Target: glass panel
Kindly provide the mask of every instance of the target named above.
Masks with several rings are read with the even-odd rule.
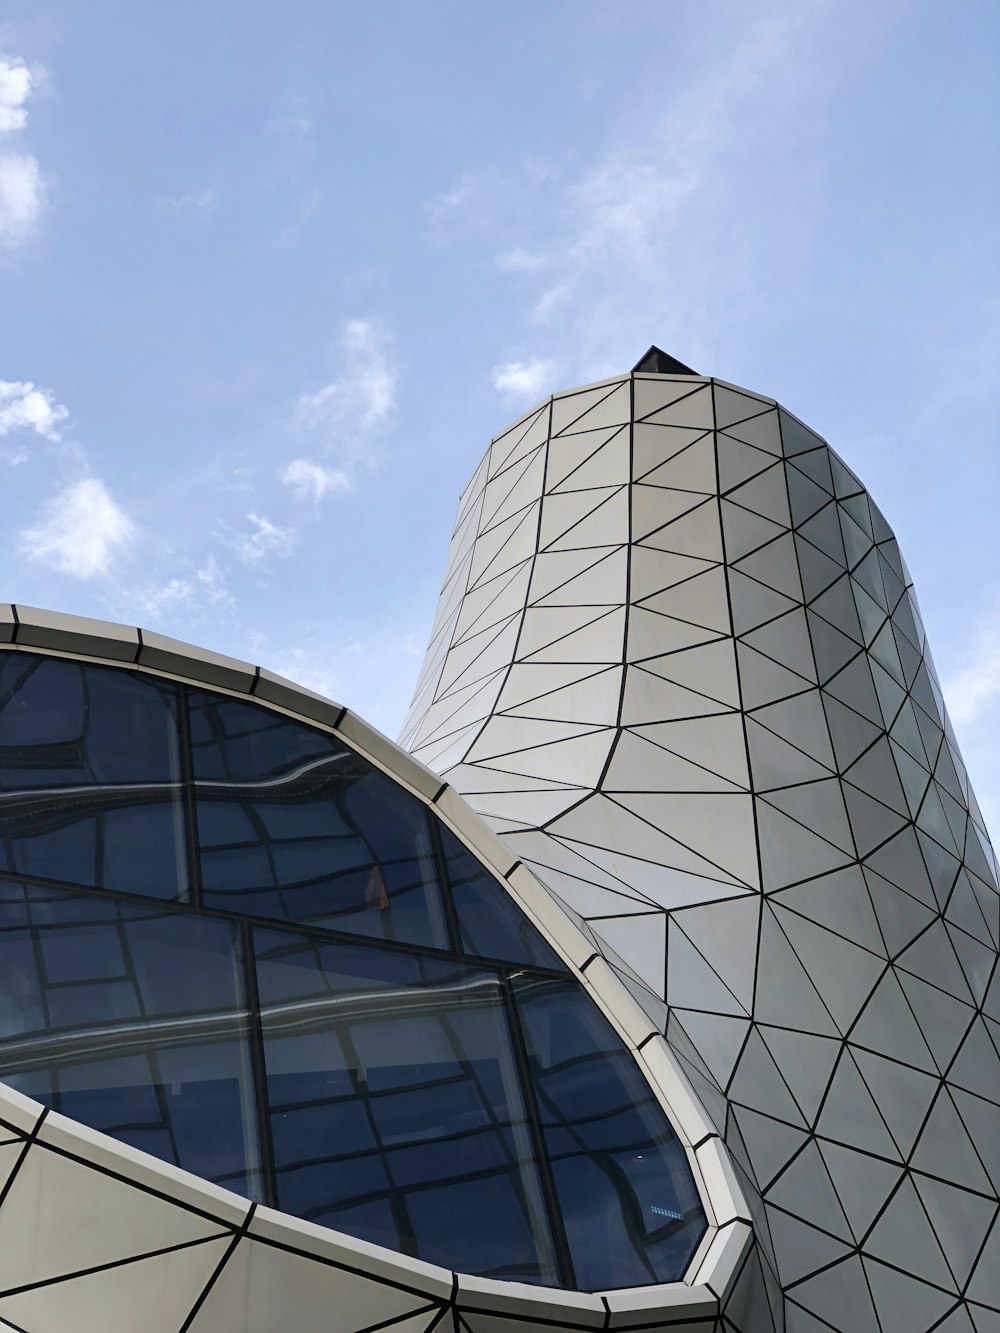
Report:
[[[226,922],[12,883],[0,880],[0,1080],[75,1119],[250,1197],[261,1197],[255,1108],[236,927]]]
[[[450,947],[440,899],[426,813],[421,803],[336,739],[270,714],[258,706],[192,693],[190,717],[203,885],[206,905],[246,914],[307,922],[351,933],[443,948]]]
[[[468,1273],[551,1285],[558,1281],[510,1038],[501,983],[491,974],[415,956],[350,945],[325,945],[289,935],[257,930],[255,939],[278,1206],[348,1233]]]
[[[0,651],[0,1079],[75,1119],[250,1197],[272,1200],[289,1212],[467,1273],[548,1285],[569,1283],[566,1241],[579,1286],[590,1290],[679,1279],[706,1225],[683,1150],[631,1057],[586,993],[575,982],[500,976],[500,967],[566,969],[503,887],[453,835],[416,799],[337,739],[252,704],[186,689],[204,903],[243,915],[309,922],[313,933],[254,929],[261,1029],[248,1011],[242,947],[250,928],[182,906],[129,902],[101,893],[22,885],[13,872],[171,899],[187,892],[177,688],[131,672]],[[457,951],[488,960],[476,967],[419,953],[423,947]],[[527,1100],[521,1082],[526,1046],[535,1092]],[[451,903],[443,899],[437,866],[443,865]],[[344,942],[327,930],[378,938]]]
[[[166,898],[175,898],[186,889],[186,855],[178,785],[180,777],[176,731],[176,691],[173,686],[123,671],[23,653],[0,653],[0,870]]]
[[[519,965],[532,965],[563,971],[566,967],[508,894],[448,829],[439,824],[446,875],[455,909],[462,946],[465,952]]]
[[[683,1148],[627,1049],[587,994],[578,985],[519,978],[514,983],[547,1150],[578,1289],[597,1290],[680,1280],[707,1223]]]

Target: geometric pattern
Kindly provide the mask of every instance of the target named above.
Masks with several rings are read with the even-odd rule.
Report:
[[[582,1333],[605,1329],[634,1333],[651,1328],[649,1311],[630,1317],[627,1301],[615,1306],[602,1297],[510,1285],[513,1295],[498,1301],[493,1284],[425,1264],[405,1277],[381,1248],[338,1234],[334,1258],[327,1230],[252,1203],[115,1143],[7,1090],[0,1090],[0,1330],[20,1333],[304,1333],[330,1330],[339,1333],[523,1333],[528,1329]],[[654,1325],[680,1333],[715,1333],[716,1319],[701,1300],[671,1322]]]
[[[435,627],[401,743],[450,782],[593,935],[600,951],[666,1037],[727,1146],[753,1215],[756,1250],[732,1292],[721,1325],[741,1333],[853,1331],[860,1333],[995,1333],[1000,1327],[1000,904],[997,865],[947,717],[909,576],[891,529],[856,477],[824,441],[771,399],[696,375],[636,373],[554,396],[495,438],[462,495]]]
[[[6,1084],[71,1118],[257,1202],[428,1262],[496,1280],[592,1291],[679,1282],[712,1239],[688,1153],[625,1043],[557,952],[519,908],[508,882],[492,875],[427,805],[338,738],[251,702],[104,664],[87,664],[15,648],[0,655],[0,1074]]]
[[[132,1157],[129,1177],[121,1176],[122,1149],[109,1156],[92,1135],[86,1160],[78,1158],[80,1130],[70,1133],[43,1114],[40,1119],[18,1117],[18,1124],[0,1123],[0,1328],[27,1333],[72,1327],[74,1333],[205,1333],[236,1328],[254,1333],[280,1328],[299,1333],[330,1326],[330,1309],[337,1309],[337,1328],[359,1330],[391,1328],[396,1333],[421,1333],[441,1325],[452,1299],[451,1275],[443,1273],[418,1291],[381,1278],[378,1262],[356,1241],[358,1269],[315,1261],[307,1223],[302,1225],[301,1250],[288,1245],[286,1218],[279,1238],[270,1219],[279,1216],[220,1190],[205,1212],[206,1187],[201,1184],[198,1200],[162,1195],[162,1180],[151,1179],[140,1153]]]
[[[224,772],[250,797],[234,766],[263,763],[273,778],[275,754],[309,729],[311,756],[320,742],[353,752],[348,777],[373,766],[440,830],[447,868],[461,930],[507,957],[512,913],[525,912],[516,948],[550,946],[617,1029],[631,1055],[593,1062],[567,1103],[585,1146],[610,1183],[637,1173],[652,1190],[620,1213],[631,1237],[646,1231],[647,1204],[657,1233],[675,1230],[659,1168],[634,1134],[622,1154],[613,1147],[625,1122],[610,1099],[592,1103],[616,1063],[639,1070],[641,1095],[629,1091],[628,1114],[643,1100],[645,1082],[673,1120],[712,1222],[683,1281],[583,1292],[460,1273],[240,1197],[204,1177],[214,1174],[243,1190],[231,1171],[231,1127],[215,1116],[210,1150],[227,1141],[221,1158],[200,1157],[195,1174],[151,1155],[148,1134],[133,1146],[83,1124],[95,1105],[85,1097],[51,1111],[0,1083],[0,1327],[30,1333],[101,1330],[122,1333],[249,1329],[312,1333],[319,1327],[364,1333],[383,1328],[478,1333],[538,1329],[721,1333],[720,1304],[750,1299],[760,1276],[747,1206],[726,1153],[662,1036],[594,946],[594,934],[577,924],[447,784],[345,709],[254,666],[131,628],[20,606],[0,605],[0,636],[9,672],[3,754],[5,852],[19,863],[0,904],[5,939],[16,936],[29,899],[39,944],[0,975],[0,1017],[5,1057],[28,1050],[20,1029],[41,1011],[21,982],[33,969],[47,1021],[74,1014],[84,1027],[96,1011],[96,964],[120,961],[95,923],[122,920],[123,943],[133,921],[198,913],[217,935],[227,910],[199,908],[198,841],[182,817],[175,831],[189,851],[173,882],[154,874],[155,902],[142,903],[143,884],[116,878],[126,862],[113,817],[105,822],[101,859],[86,836],[71,846],[58,832],[81,823],[85,833],[111,797],[116,813],[138,800],[154,812],[179,783],[190,783],[216,750],[194,760],[198,727],[189,716],[192,753],[165,776],[156,770],[157,711],[184,720],[180,698],[215,699],[211,735],[226,738]],[[139,997],[184,995],[162,1028],[173,1068],[158,1071],[171,1108],[205,1109],[197,1079],[226,1083],[230,1073],[217,1061],[180,1074],[172,1056],[184,1045],[189,1001],[204,993],[212,966],[187,967],[168,943],[159,981],[148,969],[159,953],[145,949]],[[545,1004],[532,1021],[544,1042],[548,1104],[555,1106],[555,1086],[587,1056],[585,1034]],[[604,1199],[595,1207],[594,1179],[575,1198],[583,1230],[613,1262],[623,1253]],[[499,919],[481,915],[490,894],[470,897],[474,863],[513,899]],[[117,1065],[131,1035],[128,1005],[97,1043]],[[74,952],[69,946],[65,903],[77,912],[100,897],[108,902],[85,921]],[[163,848],[142,820],[131,861],[153,862]],[[74,1056],[62,1033],[33,1047],[32,1057]],[[127,968],[109,967],[105,1000],[121,1002]],[[469,1229],[486,1235],[494,1215],[482,1192]],[[113,1117],[112,1134],[127,1134],[148,1116]],[[50,859],[21,867],[22,840]],[[391,905],[398,882],[383,858],[383,882]],[[54,688],[59,681],[85,683],[86,708],[79,712],[80,690]],[[148,717],[135,703],[139,693],[160,698]],[[414,1064],[427,1065],[428,1048],[413,1039]],[[383,831],[387,837],[407,823],[398,809]],[[22,691],[28,678],[45,687],[29,701]],[[564,1162],[580,1155],[564,1138],[558,1150]],[[181,1128],[189,1147],[195,1123],[185,1111]],[[529,977],[522,962],[510,985],[518,991]],[[53,875],[82,881],[77,887],[52,883]],[[118,1082],[92,1083],[116,1097]],[[214,1010],[205,1036],[219,1032]],[[117,889],[102,887],[110,867]],[[295,924],[296,936],[317,924]]]

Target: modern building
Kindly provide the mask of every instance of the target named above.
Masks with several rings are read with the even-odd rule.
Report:
[[[439,611],[400,748],[345,710],[263,670],[146,632],[17,606],[0,613],[0,1326],[31,1333],[375,1333],[522,1333],[530,1329],[761,1333],[996,1333],[1000,1328],[1000,998],[996,861],[950,730],[906,569],[883,515],[827,444],[771,399],[696,374],[654,347],[631,374],[552,396],[493,440],[462,495]]]

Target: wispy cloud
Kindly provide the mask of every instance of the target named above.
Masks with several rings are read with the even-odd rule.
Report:
[[[817,68],[819,21],[829,8],[829,0],[804,0],[793,7],[772,1],[733,25],[731,39],[717,44],[705,65],[694,67],[686,83],[673,79],[661,84],[659,108],[649,112],[642,134],[614,131],[573,176],[556,180],[538,176],[534,166],[527,165],[520,180],[505,181],[505,201],[496,201],[488,233],[501,240],[494,263],[515,278],[526,299],[525,319],[545,334],[582,377],[597,378],[619,368],[635,347],[673,338],[694,357],[702,342],[716,341],[732,322],[734,303],[755,299],[754,238],[747,230],[745,198],[761,198],[761,172],[774,171],[776,133],[781,133],[784,152],[787,126],[809,123],[800,113],[806,100],[823,96],[822,80],[808,77]],[[435,205],[454,221],[483,215],[483,178],[462,177]]]
[[[20,546],[24,555],[58,572],[82,579],[88,579],[107,573],[115,553],[132,539],[135,533],[134,524],[114,500],[102,480],[90,477],[67,486],[48,501],[37,524],[20,532]]]
[[[177,197],[167,198],[163,201],[177,211],[198,214],[206,214],[215,210],[218,201],[215,191],[209,188],[199,191],[186,193]]]
[[[353,484],[347,473],[342,469],[325,467],[311,460],[299,458],[292,461],[279,475],[279,480],[291,490],[296,499],[318,502],[327,495],[350,490]]]
[[[278,674],[306,688],[329,698],[334,697],[338,687],[339,671],[331,666],[331,653],[320,653],[295,646],[282,650],[271,668]],[[345,649],[340,649],[338,655],[358,649],[359,645],[352,643]]]
[[[996,835],[1000,832],[1000,756],[996,742],[996,726],[1000,711],[1000,595],[984,610],[965,647],[959,654],[955,663],[942,678],[942,690],[949,715],[956,731],[987,827]]]
[[[536,358],[526,362],[512,362],[499,365],[494,368],[492,374],[493,385],[506,401],[537,400],[548,386],[554,382],[555,366],[553,362]]]
[[[0,152],[0,246],[12,248],[27,240],[33,233],[44,207],[44,183],[37,159],[32,154],[21,152]],[[16,133],[26,129],[28,117],[27,103],[31,94],[34,78],[33,71],[20,59],[0,55],[0,135]]]
[[[58,426],[68,417],[68,410],[56,401],[52,392],[46,389],[39,389],[32,382],[0,381],[0,438],[22,428],[31,429],[44,438],[51,440],[59,440]]]
[[[222,539],[242,563],[248,566],[257,566],[269,555],[288,556],[294,547],[295,529],[276,525],[265,517],[254,513],[249,513],[246,517],[250,527],[244,532]]]
[[[204,564],[189,575],[172,577],[161,585],[147,587],[139,592],[136,599],[144,614],[155,621],[177,610],[183,610],[186,616],[199,617],[209,610],[216,611],[236,608],[236,603],[228,588],[226,578],[215,557],[210,554]]]
[[[287,114],[274,117],[267,124],[266,129],[271,133],[296,139],[306,139],[311,135],[313,128],[313,122],[308,116],[300,114]]]
[[[497,267],[504,271],[511,272],[535,272],[546,267],[551,261],[546,254],[520,247],[516,247],[508,251],[504,251],[496,256]]]
[[[286,218],[275,238],[274,244],[277,249],[291,248],[297,243],[301,235],[319,209],[324,197],[323,192],[318,186],[312,186],[304,191],[290,204]]]
[[[558,172],[545,161],[528,161],[519,174],[501,172],[492,167],[463,169],[450,187],[429,200],[425,206],[429,239],[436,244],[448,245],[474,233],[507,233],[512,225],[524,225],[524,190],[534,191],[558,179]],[[520,247],[512,254],[521,257],[531,254],[528,248]]]
[[[942,688],[950,717],[957,726],[967,726],[975,721],[1000,699],[1000,604],[997,604],[982,620],[960,665],[943,680]]]
[[[300,395],[295,404],[295,416],[301,425],[317,435],[325,452],[336,455],[342,466],[373,462],[370,438],[386,424],[395,406],[398,376],[391,354],[391,340],[377,320],[358,320],[347,321],[340,331],[339,346],[344,365],[341,373],[317,390]]]
[[[403,703],[415,679],[422,653],[414,634],[397,626],[343,626],[340,635],[328,625],[317,625],[308,647],[293,641],[274,650],[267,642],[260,641],[253,647],[258,660],[279,674],[321,694],[347,703],[373,724],[391,734],[400,721]]]
[[[431,199],[426,206],[431,236],[438,241],[446,241],[452,238],[455,228],[467,226],[469,222],[468,214],[474,207],[478,207],[489,188],[493,178],[491,174],[465,169],[448,189]]]

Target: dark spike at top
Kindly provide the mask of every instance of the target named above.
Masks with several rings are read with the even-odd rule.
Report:
[[[665,353],[658,347],[653,345],[633,368],[632,373],[649,373],[675,375],[697,375],[695,371],[675,358]]]

